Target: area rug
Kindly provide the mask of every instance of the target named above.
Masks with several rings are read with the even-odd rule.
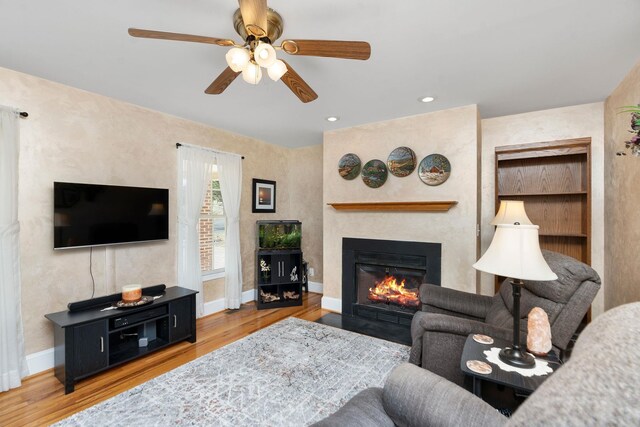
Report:
[[[387,375],[397,365],[408,360],[410,347],[295,318],[288,318],[252,334],[61,421],[57,426],[304,426],[320,420],[334,412],[359,391],[372,386],[382,386]]]

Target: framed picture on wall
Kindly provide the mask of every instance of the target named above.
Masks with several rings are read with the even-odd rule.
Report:
[[[261,212],[266,213],[276,213],[276,182],[267,180],[257,179],[252,179],[252,212],[257,213]]]

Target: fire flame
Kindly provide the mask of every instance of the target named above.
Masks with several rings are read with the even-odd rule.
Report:
[[[387,276],[384,280],[377,282],[375,288],[369,288],[368,300],[377,302],[394,303],[402,306],[413,307],[419,307],[420,302],[417,290],[409,290],[405,288],[405,280],[403,279],[400,284],[397,283],[397,279],[393,276]]]

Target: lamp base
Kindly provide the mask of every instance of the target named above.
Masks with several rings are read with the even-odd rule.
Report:
[[[500,351],[499,356],[500,360],[512,366],[520,368],[531,368],[535,367],[535,361],[534,357],[518,348],[506,347]]]

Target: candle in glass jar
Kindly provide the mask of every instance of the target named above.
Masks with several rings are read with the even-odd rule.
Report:
[[[122,300],[125,302],[135,302],[141,299],[142,293],[141,289],[141,285],[137,285],[127,285],[122,287]]]

